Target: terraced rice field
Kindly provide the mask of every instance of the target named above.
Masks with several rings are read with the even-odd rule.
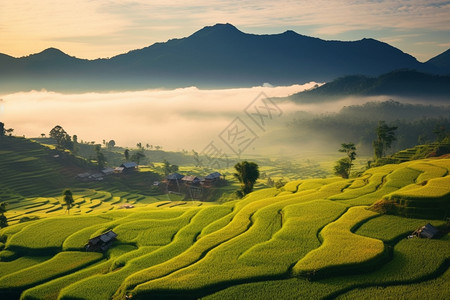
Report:
[[[440,228],[446,228],[444,217],[418,218],[423,207],[425,216],[429,216],[427,209],[437,207],[448,216],[450,189],[449,175],[450,159],[428,159],[370,169],[357,179],[326,178],[291,181],[281,189],[269,188],[254,192],[242,199],[219,204],[190,201],[174,201],[115,190],[74,189],[75,206],[68,215],[62,206],[60,195],[25,197],[11,202],[7,215],[12,225],[0,231],[0,299],[124,299],[126,295],[132,295],[133,299],[184,298],[225,299],[281,299],[362,298],[372,295],[382,298],[422,298],[428,292],[439,299],[450,298],[448,271],[450,259],[450,241],[447,233],[439,239],[405,239],[408,234],[428,222]],[[380,214],[368,208],[381,199],[396,201],[406,209],[415,208],[416,218]],[[85,252],[84,246],[89,239],[111,229],[118,234],[117,239],[106,253]],[[19,222],[25,216],[41,217],[36,221]],[[133,209],[118,209],[122,202],[135,205]],[[419,291],[414,293],[408,287]]]

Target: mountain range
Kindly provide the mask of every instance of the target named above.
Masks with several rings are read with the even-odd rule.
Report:
[[[438,74],[450,74],[450,49],[422,64],[412,56],[388,44],[372,39],[364,39],[356,41],[329,41],[302,35],[289,30],[280,34],[260,35],[243,33],[231,24],[218,24],[201,29],[188,37],[154,44],[148,47],[123,54],[107,59],[86,60],[70,56],[55,48],[50,48],[39,53],[20,58],[16,58],[0,53],[0,92],[10,92],[34,89],[43,89],[61,91],[130,90],[152,88],[169,88],[191,86],[207,88],[246,87],[260,85],[267,82],[273,85],[287,85],[312,81],[326,82],[345,75],[357,75],[375,76],[395,70],[405,68]]]

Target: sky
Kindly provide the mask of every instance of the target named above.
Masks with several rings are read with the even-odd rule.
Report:
[[[0,0],[0,53],[18,57],[40,52],[48,47],[55,47],[72,56],[89,59],[105,58],[148,46],[156,42],[164,42],[170,39],[186,37],[206,26],[222,23],[231,23],[243,32],[258,34],[273,34],[293,30],[300,34],[317,37],[327,40],[358,40],[364,38],[374,38],[390,44],[415,57],[420,61],[426,61],[450,48],[450,1],[422,0],[342,0],[338,1],[284,0],[275,1],[260,0],[256,1],[238,0],[206,0],[184,1],[179,0],[161,1],[135,0]]]

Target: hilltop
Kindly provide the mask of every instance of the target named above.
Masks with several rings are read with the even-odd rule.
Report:
[[[347,97],[370,96],[380,96],[403,97],[426,101],[437,100],[450,101],[450,76],[434,75],[413,70],[398,70],[375,77],[371,77],[360,75],[344,76],[310,90],[294,94],[284,99],[291,100],[300,103],[315,103],[336,101]]]
[[[266,82],[276,85],[287,85],[312,81],[323,82],[347,75],[356,74],[375,76],[398,69],[406,68],[439,73],[449,73],[448,64],[448,55],[443,54],[425,63],[418,62],[415,58],[388,44],[369,38],[356,41],[329,41],[302,35],[292,31],[275,34],[258,35],[245,33],[230,24],[217,24],[213,26],[207,26],[187,37],[154,44],[145,48],[135,50],[107,59],[86,60],[73,57],[53,48],[47,49],[40,53],[18,58],[0,54],[0,91],[4,93],[32,89],[38,90],[42,89],[64,91],[114,90],[145,89],[159,87],[169,88],[191,86],[205,88],[258,86]]]

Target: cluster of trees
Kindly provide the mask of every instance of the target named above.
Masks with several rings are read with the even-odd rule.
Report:
[[[358,145],[358,149],[362,152],[370,152],[373,148],[373,140],[376,139],[376,133],[373,129],[377,127],[380,119],[385,121],[391,127],[397,127],[396,134],[396,141],[391,144],[391,149],[398,150],[415,146],[417,143],[424,144],[435,140],[434,130],[441,127],[450,128],[450,108],[437,106],[405,104],[393,101],[387,101],[383,102],[369,102],[363,105],[355,105],[344,107],[338,112],[318,115],[306,112],[297,112],[294,120],[288,124],[296,130],[290,130],[293,140],[309,141],[307,139],[314,135],[314,142],[322,141],[328,144],[331,142],[352,141]],[[302,146],[307,146],[304,141]]]
[[[133,153],[130,158],[130,151],[127,149],[125,149],[124,153],[124,157],[126,161],[130,161],[136,162],[137,165],[139,165],[142,159],[143,159],[146,157],[144,153],[142,148],[140,148],[137,152]]]
[[[377,160],[385,156],[388,149],[390,149],[392,144],[396,139],[395,131],[397,130],[397,126],[388,126],[385,121],[380,121],[376,129],[376,138],[373,142],[374,155],[376,160]],[[353,162],[356,158],[356,147],[354,143],[343,143],[338,151],[341,152],[346,153],[346,157],[343,158],[338,161],[334,168],[335,174],[344,178],[349,178],[351,169],[353,165]]]
[[[74,144],[69,134],[59,125],[58,125],[51,129],[49,136],[52,138],[56,141],[57,146],[56,147],[57,149],[62,151],[67,150],[73,150]]]
[[[0,122],[0,137],[5,136],[6,134],[6,133],[10,136],[12,136],[12,134],[14,130],[13,128],[5,129],[5,124],[2,122]]]

